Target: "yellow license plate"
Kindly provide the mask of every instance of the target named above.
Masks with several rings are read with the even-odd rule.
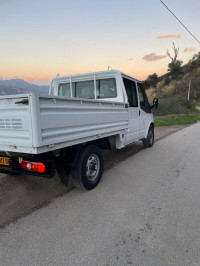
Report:
[[[0,157],[0,165],[5,165],[9,166],[9,158],[5,157]]]

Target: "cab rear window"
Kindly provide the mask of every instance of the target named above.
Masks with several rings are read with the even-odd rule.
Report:
[[[72,92],[70,87],[70,83],[62,83],[58,85],[58,96],[64,96],[82,98],[91,99],[95,99],[95,91],[94,80],[90,80],[88,81],[84,81],[72,82]],[[96,82],[96,99],[109,98],[116,98],[117,96],[116,82],[115,78],[109,78],[107,79],[97,79]]]

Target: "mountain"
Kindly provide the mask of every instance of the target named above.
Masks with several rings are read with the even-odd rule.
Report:
[[[0,95],[21,94],[31,92],[33,91],[38,92],[42,94],[48,94],[49,86],[41,86],[30,83],[27,82],[22,79],[13,79],[9,80],[0,80]]]

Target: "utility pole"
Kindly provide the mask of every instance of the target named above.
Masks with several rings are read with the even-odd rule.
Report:
[[[188,100],[189,102],[190,95],[191,83],[192,79],[190,79],[189,82],[188,95]]]

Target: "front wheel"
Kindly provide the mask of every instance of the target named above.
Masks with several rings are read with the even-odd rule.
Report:
[[[101,151],[98,147],[94,145],[90,145],[82,148],[74,165],[73,169],[72,176],[75,186],[79,188],[84,189],[90,190],[96,187],[100,181],[103,171],[103,157]]]
[[[143,147],[146,148],[152,147],[154,143],[154,127],[151,125],[149,128],[148,135],[147,133],[147,138],[146,138],[142,140],[143,144]]]

